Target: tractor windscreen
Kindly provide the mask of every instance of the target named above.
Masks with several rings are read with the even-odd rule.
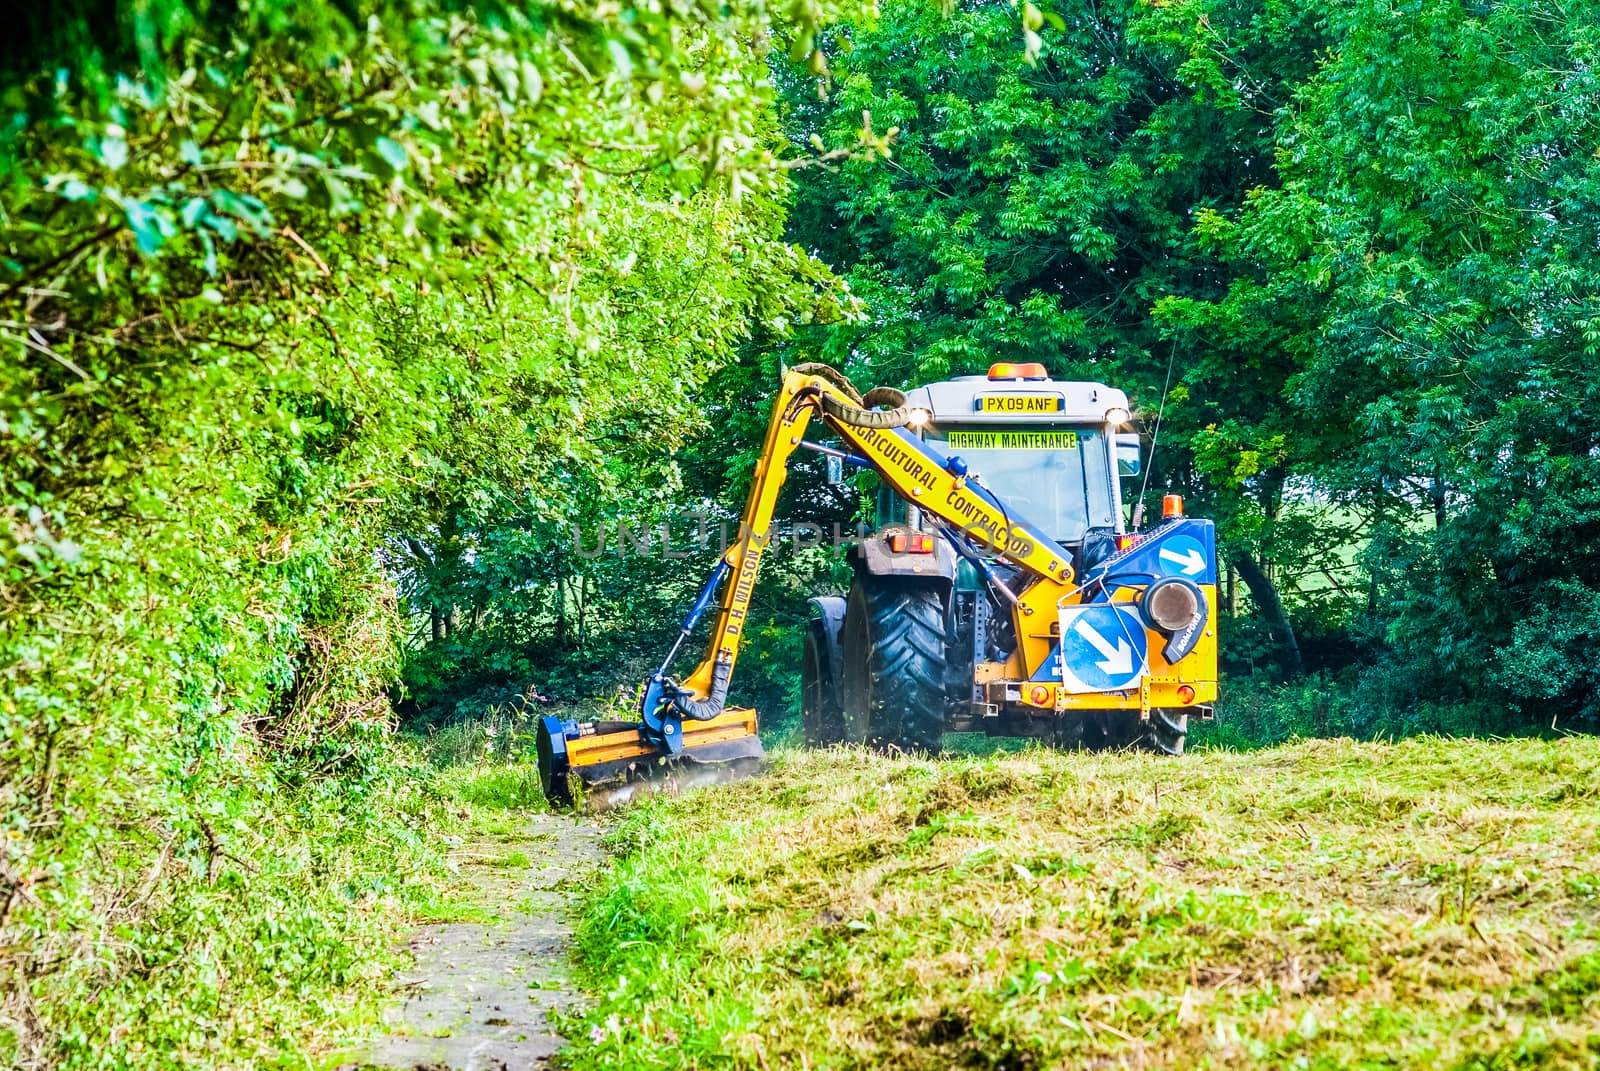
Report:
[[[1114,505],[1107,449],[1102,431],[1096,428],[1055,429],[1027,428],[998,428],[991,425],[983,428],[931,427],[924,436],[928,445],[945,456],[961,456],[972,473],[1012,511],[1060,543],[1079,543],[1089,528],[1111,528],[1114,524]]]

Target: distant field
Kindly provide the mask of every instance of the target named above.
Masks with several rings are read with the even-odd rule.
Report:
[[[805,1068],[1300,1067],[1594,1067],[1600,1059],[1600,738],[1545,741],[1412,740],[1389,746],[1324,740],[1246,754],[1199,753],[1180,760],[1042,753],[900,762],[854,752],[779,754],[770,777],[674,800],[649,801],[625,815],[611,837],[622,858],[590,905],[580,936],[582,963],[601,1000],[574,1036],[573,1066]]]

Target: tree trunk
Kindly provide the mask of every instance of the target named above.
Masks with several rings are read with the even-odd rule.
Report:
[[[576,587],[577,598],[576,617],[576,636],[578,644],[582,645],[587,642],[587,626],[586,617],[588,605],[587,592],[587,576],[578,576]]]
[[[1289,676],[1298,677],[1304,674],[1303,660],[1293,628],[1278,592],[1266,572],[1251,554],[1247,552],[1232,556],[1232,564],[1249,590],[1253,601],[1267,623],[1274,638],[1280,646]]]

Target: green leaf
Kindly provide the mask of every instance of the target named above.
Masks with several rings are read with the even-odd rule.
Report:
[[[84,182],[77,175],[51,175],[46,184],[46,189],[52,189],[67,201],[83,201],[94,200],[98,195],[98,191]]]
[[[231,215],[244,222],[259,234],[265,234],[270,230],[272,219],[271,213],[260,199],[250,194],[240,194],[228,189],[219,189],[212,194],[212,200],[215,211],[221,214]]]
[[[355,195],[348,184],[332,173],[326,173],[323,178],[324,184],[329,197],[331,215],[336,216],[348,215],[360,212],[363,204]]]
[[[408,165],[409,157],[405,147],[392,139],[387,137],[379,137],[374,144],[374,149],[395,174],[404,171]]]
[[[163,207],[151,205],[143,201],[131,198],[124,201],[124,208],[128,224],[135,236],[137,248],[141,254],[147,257],[155,255],[175,232],[169,211]]]
[[[218,235],[224,243],[231,243],[237,239],[237,227],[235,221],[226,216],[210,215],[205,218],[205,224]]]
[[[126,141],[120,136],[108,136],[100,138],[97,154],[102,163],[110,170],[115,171],[125,165],[128,159],[128,149]]]
[[[606,51],[613,65],[615,76],[619,79],[625,81],[632,77],[633,67],[633,58],[626,44],[616,37],[611,37],[606,40]]]

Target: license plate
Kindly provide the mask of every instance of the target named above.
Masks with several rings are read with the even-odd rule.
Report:
[[[1064,398],[1057,394],[1031,394],[986,394],[979,397],[979,410],[984,413],[1021,415],[1055,413],[1064,410]]]

